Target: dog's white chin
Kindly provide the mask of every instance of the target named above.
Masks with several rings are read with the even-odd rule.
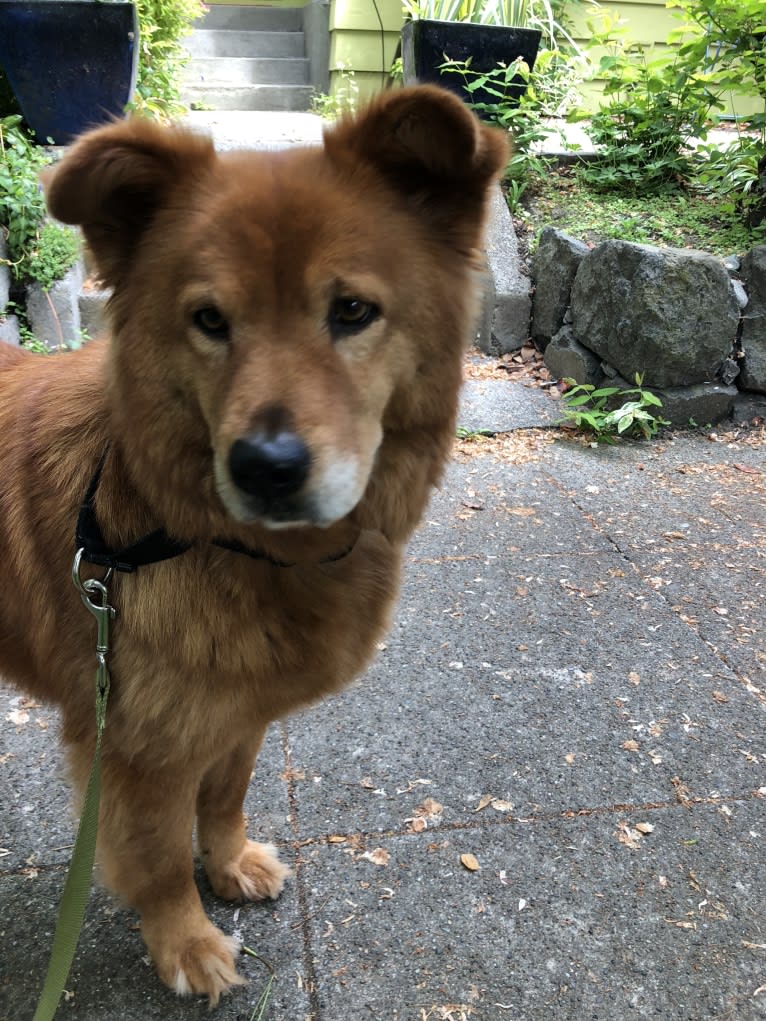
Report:
[[[363,495],[367,482],[355,458],[337,462],[319,476],[318,482],[293,511],[286,509],[277,514],[264,513],[256,509],[246,495],[235,486],[223,464],[216,457],[215,462],[216,488],[220,499],[228,514],[236,521],[243,524],[256,524],[273,531],[302,528],[328,528],[348,515],[355,507]]]

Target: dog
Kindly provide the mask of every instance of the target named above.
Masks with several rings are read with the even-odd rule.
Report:
[[[384,631],[398,590],[402,551],[440,477],[454,436],[462,357],[478,312],[482,235],[488,196],[508,158],[505,134],[481,124],[458,99],[438,88],[418,86],[386,93],[326,131],[322,145],[276,152],[216,152],[210,140],[187,131],[130,119],[94,129],[72,144],[47,181],[47,203],[54,218],[81,228],[101,280],[110,289],[108,337],[48,358],[0,344],[0,674],[37,698],[58,704],[75,789],[84,791],[95,749],[95,624],[71,581],[73,555],[79,549],[81,582],[100,581],[116,614],[110,634],[111,691],[103,740],[98,859],[104,883],[140,914],[142,935],[161,980],[179,993],[206,994],[212,1002],[241,980],[234,963],[238,947],[206,918],[193,878],[192,831],[213,890],[224,899],[276,898],[289,874],[272,847],[247,839],[241,805],[267,724],[349,682],[364,669]]]

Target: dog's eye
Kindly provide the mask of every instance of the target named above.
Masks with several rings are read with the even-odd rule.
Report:
[[[378,307],[372,303],[353,297],[336,298],[331,305],[329,317],[329,325],[332,335],[338,336],[359,331],[365,327],[378,317],[379,313]]]
[[[193,315],[194,325],[207,336],[212,339],[222,341],[229,340],[229,323],[217,307],[212,305],[198,309]]]

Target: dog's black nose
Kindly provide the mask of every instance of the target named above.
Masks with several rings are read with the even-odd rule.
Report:
[[[232,445],[229,454],[229,470],[233,481],[237,487],[247,494],[260,497],[267,503],[296,493],[307,479],[311,461],[310,454],[304,442],[295,433],[282,431],[272,435],[258,432],[237,440]]]

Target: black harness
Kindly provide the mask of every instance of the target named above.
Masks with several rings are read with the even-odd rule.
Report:
[[[120,550],[113,550],[107,545],[95,514],[94,502],[106,457],[104,452],[89,485],[78,515],[76,530],[76,548],[83,551],[83,559],[90,563],[125,573],[132,573],[139,567],[171,559],[186,553],[195,544],[174,539],[162,528],[153,531]],[[263,550],[249,548],[238,542],[214,538],[212,545],[284,568],[297,566],[296,562],[278,560]],[[350,554],[354,547],[353,543],[342,550],[322,558],[317,562],[323,564],[337,561]]]

